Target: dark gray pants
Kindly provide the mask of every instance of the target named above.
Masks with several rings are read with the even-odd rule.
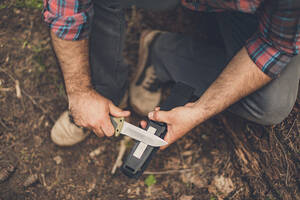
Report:
[[[252,15],[245,14],[234,12],[225,12],[207,16],[215,19],[215,23],[222,42],[216,43],[210,40],[206,40],[198,36],[191,36],[173,33],[165,33],[159,36],[155,42],[151,51],[151,59],[156,69],[159,78],[163,81],[182,81],[196,88],[196,95],[201,96],[209,86],[217,77],[234,55],[242,48],[244,43],[257,28],[257,19]],[[151,7],[151,9],[166,9],[174,6],[180,1],[176,0],[152,0],[150,5],[148,0],[122,0],[122,5],[116,0],[98,0],[94,2],[95,6],[95,16],[93,22],[90,50],[93,84],[98,92],[117,103],[119,102],[123,95],[127,86],[128,74],[128,67],[123,63],[122,53],[124,38],[125,23],[123,10],[122,8],[129,6],[133,3],[137,3],[139,7]],[[297,95],[300,73],[300,56],[296,56],[282,73],[280,77],[274,80],[266,86],[245,98],[228,109],[242,117],[260,124],[276,124],[283,120],[290,112],[295,102]]]

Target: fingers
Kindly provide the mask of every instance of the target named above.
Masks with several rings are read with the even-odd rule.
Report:
[[[118,107],[116,106],[111,102],[110,101],[109,106],[110,114],[116,117],[128,117],[130,115],[130,111],[124,111]]]
[[[160,147],[160,150],[163,150],[169,147],[173,142],[170,137],[170,133],[168,131],[164,138],[164,140],[169,144]]]
[[[163,122],[168,123],[170,120],[170,111],[164,111],[157,110],[153,111],[148,114],[148,118],[155,121]]]
[[[106,115],[104,119],[101,123],[101,127],[104,132],[105,135],[109,137],[113,136],[114,134],[114,128],[111,122],[109,115]]]
[[[140,125],[144,130],[146,128],[147,124],[148,123],[144,120],[143,119],[140,123]]]
[[[86,127],[90,129],[99,137],[103,137],[104,135],[109,137],[113,135],[114,135],[114,128],[111,122],[109,115],[102,113],[97,120],[93,119],[89,120],[89,125],[87,126]]]
[[[99,137],[103,137],[104,135],[104,133],[101,127],[100,126],[97,128],[92,128],[92,131]]]

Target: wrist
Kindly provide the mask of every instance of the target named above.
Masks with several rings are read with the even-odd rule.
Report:
[[[85,96],[83,95],[91,94],[94,90],[92,86],[90,85],[82,85],[78,86],[74,85],[71,87],[66,87],[66,90],[67,96],[69,100],[73,98],[73,97],[77,98],[75,97]]]
[[[202,106],[198,104],[194,104],[192,108],[193,117],[195,120],[196,125],[198,125],[204,122],[207,118],[208,117],[204,114],[207,113],[203,111],[205,110],[201,107]]]
[[[72,81],[74,82],[69,81],[65,81],[66,89],[67,96],[71,96],[75,94],[75,95],[77,94],[91,92],[89,91],[93,90],[93,87],[89,81],[82,81],[78,82]]]

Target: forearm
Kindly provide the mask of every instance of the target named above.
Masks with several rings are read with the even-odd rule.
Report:
[[[60,64],[64,79],[67,92],[68,95],[77,92],[83,91],[91,87],[90,68],[89,64],[88,47],[88,39],[77,41],[69,41],[63,40],[59,38],[50,30],[53,45],[55,52]]]
[[[271,78],[264,74],[253,62],[250,58],[245,48],[242,48],[237,54],[231,61],[220,75],[201,97],[196,101],[195,105],[197,112],[198,123],[202,122],[216,114],[221,112],[242,98],[250,94],[263,86],[271,80]]]

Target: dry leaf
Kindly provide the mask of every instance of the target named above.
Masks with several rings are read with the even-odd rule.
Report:
[[[230,178],[226,178],[223,176],[215,176],[211,184],[208,189],[210,193],[214,194],[215,195],[220,199],[223,199],[229,195],[234,189],[235,188],[233,183],[231,179]]]
[[[38,181],[38,175],[37,174],[33,174],[31,175],[25,180],[23,185],[24,187],[28,187],[34,184]]]
[[[193,198],[193,196],[191,195],[182,195],[180,198],[180,200],[192,200]]]
[[[55,156],[53,159],[56,163],[58,165],[62,162],[62,158],[59,156]]]

